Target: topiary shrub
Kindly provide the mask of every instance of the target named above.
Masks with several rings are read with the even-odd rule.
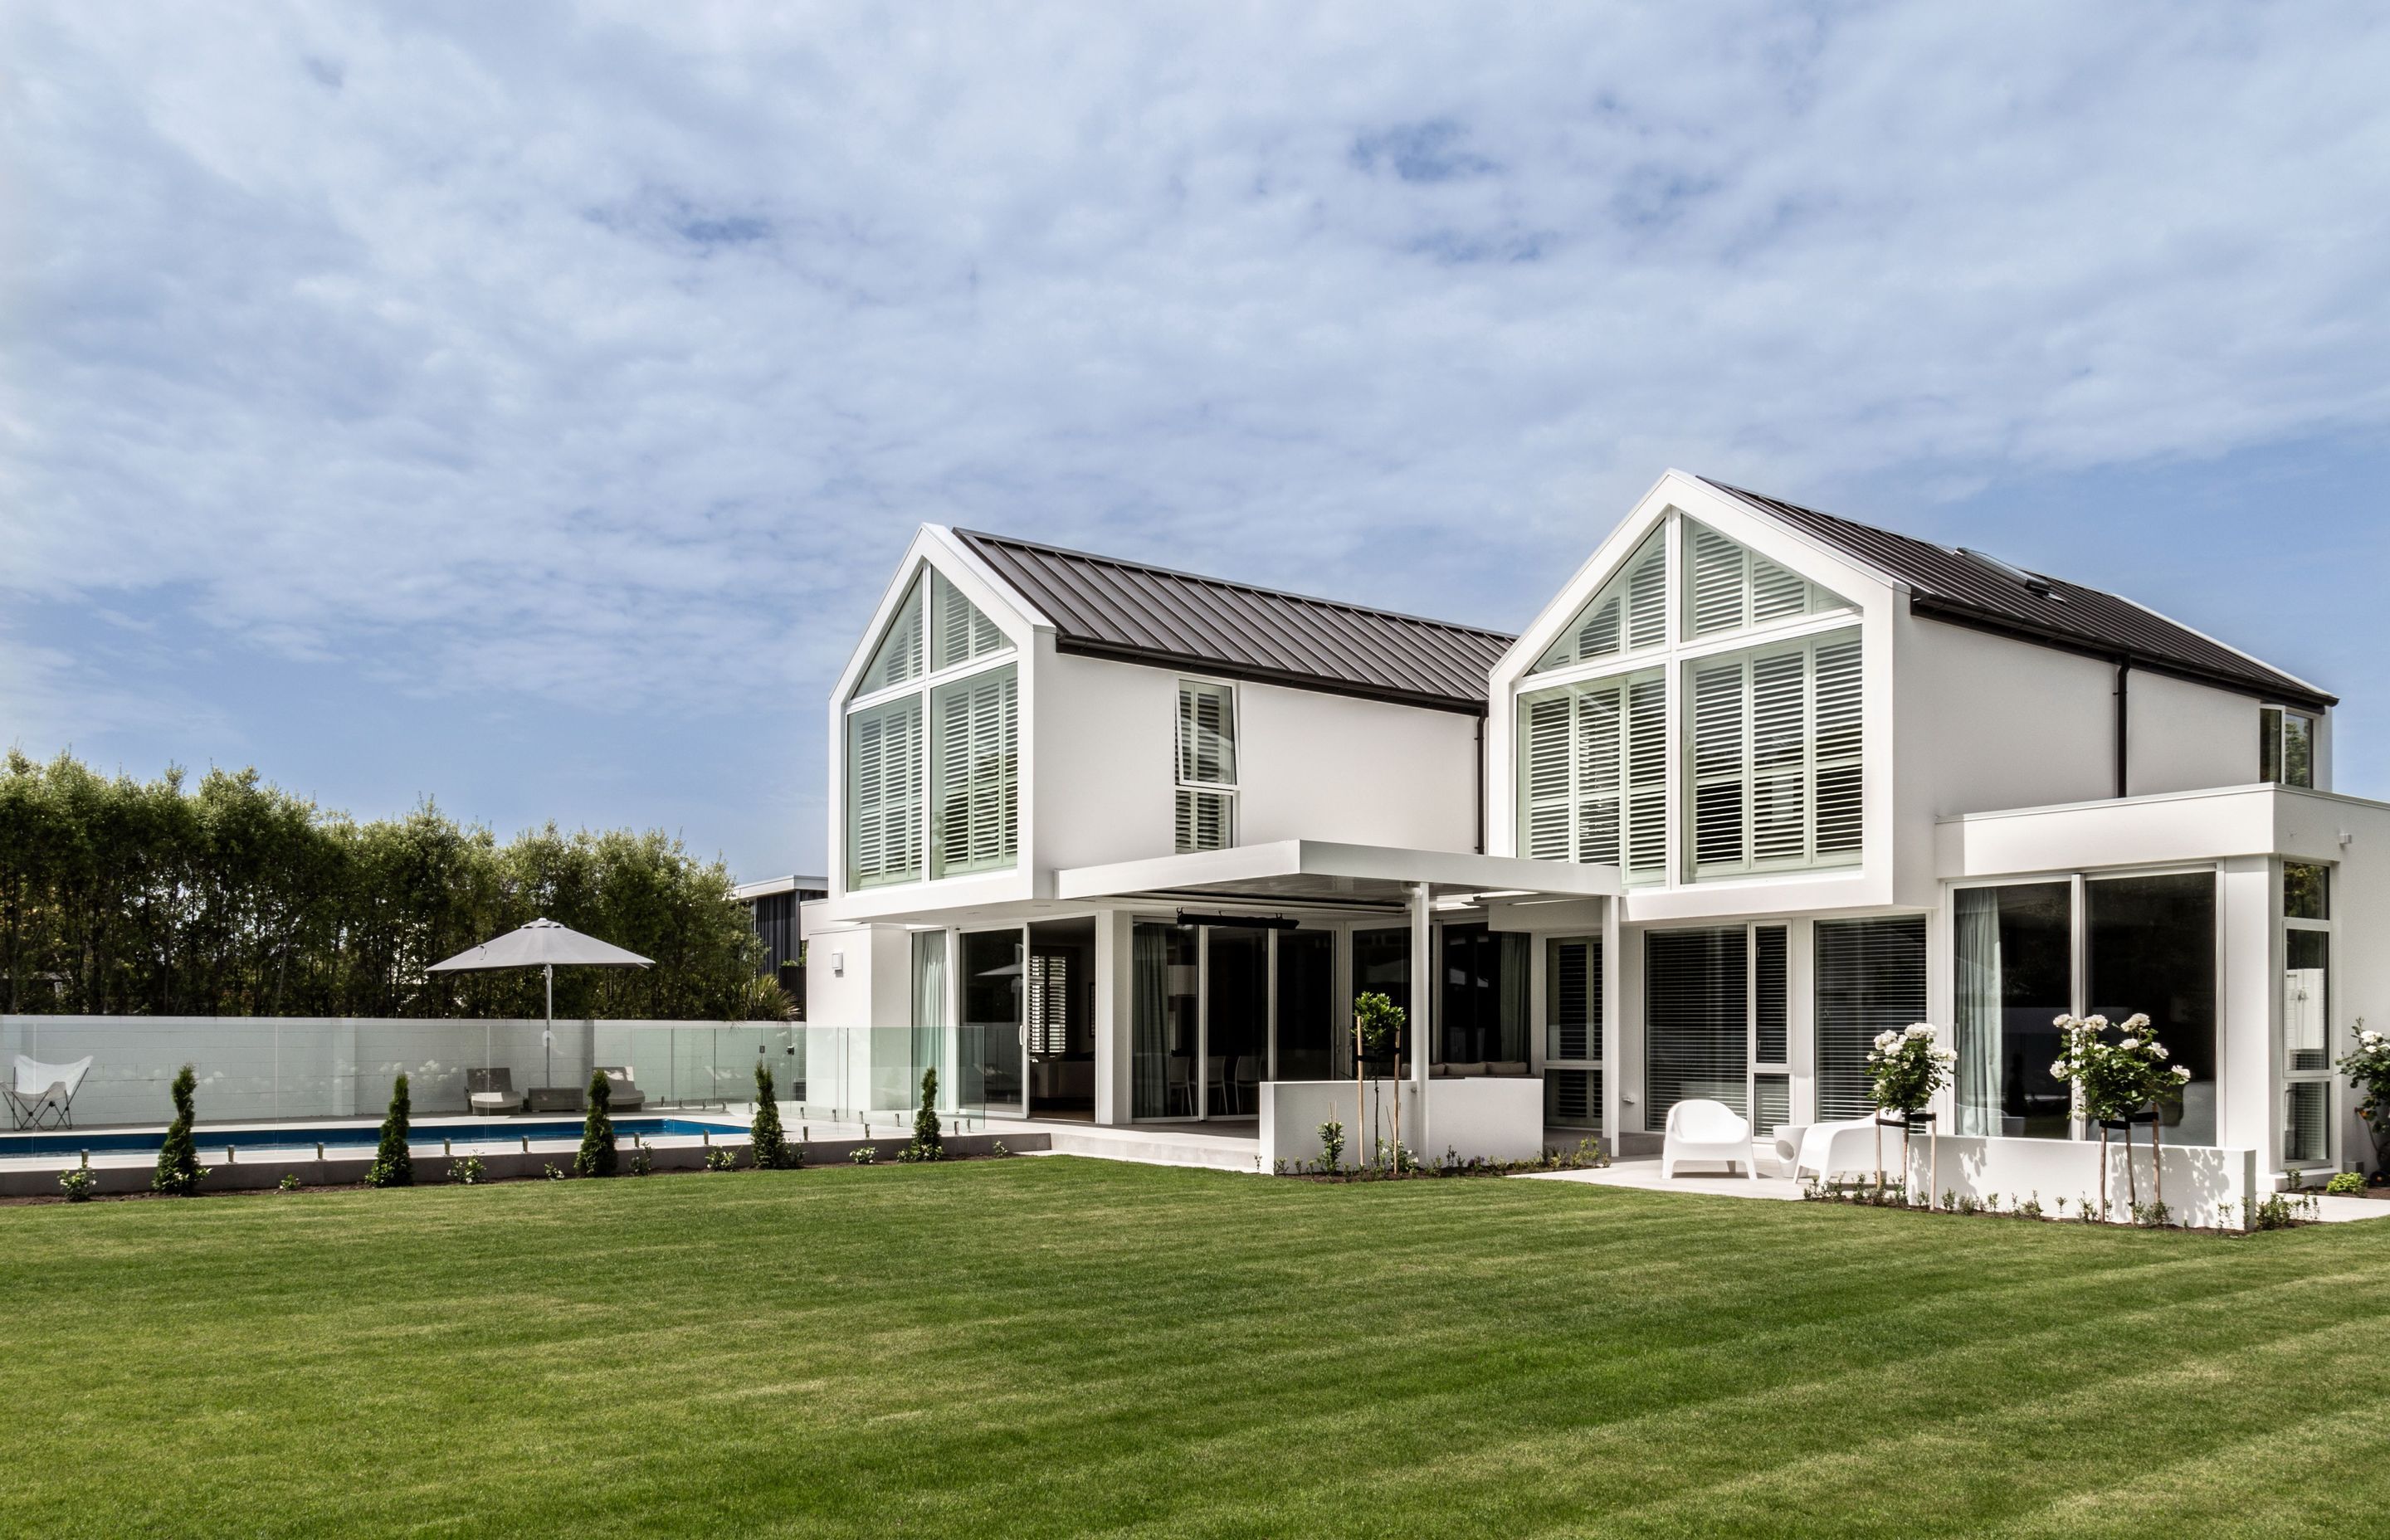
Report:
[[[198,1164],[192,1128],[194,1119],[193,1101],[196,1081],[192,1065],[185,1064],[172,1083],[171,1093],[177,1112],[161,1143],[152,1187],[159,1193],[186,1196],[194,1194],[207,1171]]]
[[[942,1125],[934,1108],[937,1086],[937,1075],[934,1067],[924,1071],[921,1082],[921,1103],[915,1118],[913,1139],[903,1158],[909,1161],[934,1161],[944,1158]]]
[[[784,1133],[777,1109],[775,1081],[768,1064],[759,1059],[755,1069],[756,1100],[752,1128],[752,1162],[757,1169],[777,1169],[787,1164]]]
[[[381,1126],[376,1158],[366,1176],[366,1183],[377,1187],[412,1186],[413,1171],[408,1141],[411,1105],[407,1075],[397,1074],[385,1119]]]
[[[610,1118],[610,1084],[602,1070],[594,1070],[589,1086],[583,1138],[573,1163],[575,1174],[587,1177],[611,1177],[617,1174],[618,1157],[616,1136]]]

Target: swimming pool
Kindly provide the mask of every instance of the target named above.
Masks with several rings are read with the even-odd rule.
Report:
[[[328,1151],[375,1148],[380,1140],[378,1123],[263,1127],[197,1127],[193,1136],[201,1155],[228,1147],[241,1152],[313,1152],[319,1143]],[[410,1149],[438,1153],[444,1139],[459,1144],[518,1144],[526,1138],[535,1141],[578,1140],[584,1129],[583,1120],[526,1117],[492,1120],[424,1121],[410,1126]],[[60,1130],[0,1135],[0,1158],[155,1152],[162,1143],[162,1129],[93,1131]],[[629,1117],[613,1119],[618,1137],[696,1136],[705,1133],[737,1138],[748,1133],[743,1123],[670,1117]]]

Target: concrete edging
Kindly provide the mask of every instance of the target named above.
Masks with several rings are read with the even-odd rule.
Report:
[[[370,1149],[325,1156],[275,1157],[211,1165],[199,1188],[203,1193],[278,1188],[285,1175],[294,1175],[306,1187],[361,1187],[375,1157]],[[538,1179],[549,1163],[570,1170],[572,1149],[518,1150],[480,1154],[488,1181]],[[878,1164],[892,1163],[906,1143],[898,1138],[818,1140],[803,1146],[808,1167],[850,1164],[854,1150],[868,1146],[879,1151]],[[1024,1132],[1009,1135],[948,1135],[942,1143],[956,1156],[988,1155],[999,1141],[1014,1153],[1042,1152],[1050,1148],[1048,1135]],[[65,1160],[57,1167],[0,1172],[0,1198],[63,1197],[58,1176],[75,1163]],[[150,1192],[154,1165],[146,1163],[92,1167],[96,1195],[114,1196]],[[705,1144],[647,1145],[657,1173],[703,1170]],[[451,1157],[417,1149],[415,1159],[418,1186],[448,1186]],[[710,1149],[732,1150],[739,1169],[751,1169],[751,1139],[715,1140]],[[618,1151],[625,1169],[635,1148],[625,1140]]]

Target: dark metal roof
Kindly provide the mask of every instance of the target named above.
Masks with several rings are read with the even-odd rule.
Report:
[[[1192,668],[1215,674],[1481,715],[1486,712],[1490,670],[1515,639],[1513,635],[1216,579],[992,534],[958,530],[954,533],[980,558],[1054,622],[1058,650],[1163,666]]]
[[[1908,585],[1910,612],[2108,660],[2309,709],[2325,709],[2337,699],[2124,597],[2036,572],[2024,574],[1976,555],[1855,522],[1704,478],[1708,483]]]

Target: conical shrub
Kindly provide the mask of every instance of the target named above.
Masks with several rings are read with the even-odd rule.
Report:
[[[768,1064],[759,1059],[755,1070],[756,1107],[752,1126],[752,1161],[757,1169],[776,1169],[789,1164],[783,1127],[777,1109],[775,1081]]]
[[[413,1169],[408,1141],[411,1107],[408,1078],[403,1072],[395,1077],[393,1090],[380,1131],[376,1158],[366,1175],[367,1184],[376,1187],[400,1187],[413,1185]]]
[[[618,1173],[618,1159],[616,1136],[610,1115],[610,1084],[602,1070],[594,1070],[587,1095],[587,1107],[583,1139],[573,1163],[577,1174],[588,1177],[612,1177]]]

